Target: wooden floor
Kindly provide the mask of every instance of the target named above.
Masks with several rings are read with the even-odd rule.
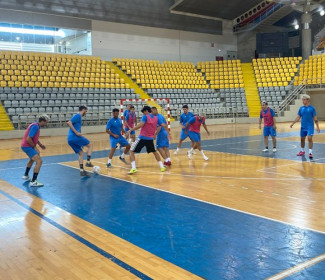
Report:
[[[256,124],[210,125],[211,136],[202,131],[202,140],[211,140],[202,143],[209,161],[204,161],[198,153],[192,160],[187,160],[185,147],[178,155],[172,155],[172,167],[162,174],[151,154],[141,154],[136,157],[138,173],[132,176],[128,175],[129,161],[127,156],[127,165],[114,156],[112,163],[114,168],[106,169],[107,157],[94,157],[93,163],[101,167],[103,176],[137,184],[169,193],[220,206],[309,230],[325,233],[325,166],[323,162],[325,152],[319,156],[315,153],[315,162],[303,161],[295,156],[299,148],[299,136],[290,134],[299,130],[299,123],[294,129],[290,129],[288,124],[279,124],[277,132],[283,135],[278,141],[278,154],[266,156],[261,152],[261,133]],[[89,222],[42,198],[36,191],[22,188],[5,180],[0,180],[0,278],[1,279],[146,279],[129,271],[124,267],[86,246],[59,228],[56,224],[61,226],[115,257],[151,279],[200,279],[200,277]],[[66,143],[66,136],[40,137],[47,148],[41,156],[53,156],[71,154],[71,149]],[[0,157],[2,161],[25,159],[25,154],[19,149],[20,139],[0,140]],[[95,151],[107,150],[108,155],[109,143],[107,135],[103,133],[86,135],[95,144]],[[75,157],[75,161],[61,161],[60,165],[79,168]],[[325,144],[324,134],[314,136],[315,143],[320,145]],[[179,133],[177,129],[172,130],[172,141],[177,143]],[[23,171],[22,167],[16,171],[17,177],[21,177]],[[0,179],[7,170],[2,166],[0,170]],[[41,189],[51,193],[51,188],[46,186]],[[320,128],[325,130],[325,123],[321,122]],[[47,222],[44,217],[49,218],[53,223]],[[50,177],[55,174],[45,174]]]

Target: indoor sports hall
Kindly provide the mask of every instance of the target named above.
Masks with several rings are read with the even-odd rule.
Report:
[[[325,280],[325,61],[325,1],[294,0],[290,1],[203,1],[191,0],[169,1],[147,0],[71,1],[0,1],[0,280],[23,279],[206,279],[260,279]],[[161,153],[161,136],[168,142],[170,155]],[[148,140],[161,155],[145,152],[151,147]],[[116,148],[113,158],[109,159],[110,152]],[[124,150],[130,143],[130,152]]]

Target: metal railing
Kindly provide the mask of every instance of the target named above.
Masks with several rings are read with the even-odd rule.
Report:
[[[303,83],[300,84],[300,85],[295,88],[294,89],[290,94],[286,96],[286,98],[282,101],[278,107],[277,109],[276,107],[276,112],[277,116],[281,116],[282,114],[287,108],[306,88],[305,84]]]

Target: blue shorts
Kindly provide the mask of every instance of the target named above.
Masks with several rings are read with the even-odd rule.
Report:
[[[165,134],[161,134],[163,135],[158,134],[157,137],[156,144],[157,148],[162,148],[166,147],[169,148],[169,143],[168,136]]]
[[[37,156],[38,152],[32,147],[21,147],[21,148],[27,155],[31,160],[36,154]]]
[[[130,132],[130,135],[135,135],[135,131],[134,130]],[[125,132],[128,132],[130,129],[129,128],[125,128]]]
[[[199,142],[201,141],[201,137],[200,133],[197,133],[192,131],[188,131],[188,135],[191,140],[191,141],[195,142]]]
[[[300,134],[301,137],[312,136],[314,135],[314,125],[313,127],[305,128],[301,127]]]
[[[185,129],[182,129],[181,131],[180,138],[181,140],[185,140],[189,135],[185,133]]]
[[[76,153],[78,153],[83,150],[82,149],[83,147],[88,145],[91,142],[88,139],[83,136],[80,137],[68,140],[68,143],[74,151]]]
[[[263,135],[266,136],[270,136],[275,137],[276,135],[276,130],[274,130],[273,126],[269,126],[271,127],[264,127],[263,131]]]
[[[113,148],[117,148],[117,144],[121,144],[119,145],[123,147],[129,145],[129,142],[122,136],[118,137],[120,138],[115,138],[112,136],[110,136],[110,141],[112,150]]]

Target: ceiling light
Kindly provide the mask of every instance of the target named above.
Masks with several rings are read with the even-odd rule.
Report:
[[[299,28],[299,24],[297,24],[294,26],[297,31]]]
[[[53,36],[64,37],[65,35],[65,33],[61,30],[57,31],[51,30],[44,30],[30,29],[20,28],[4,27],[0,27],[0,32],[12,33],[27,34],[42,35]]]
[[[323,10],[321,10],[320,13],[321,16],[324,16],[325,15],[325,11]]]

